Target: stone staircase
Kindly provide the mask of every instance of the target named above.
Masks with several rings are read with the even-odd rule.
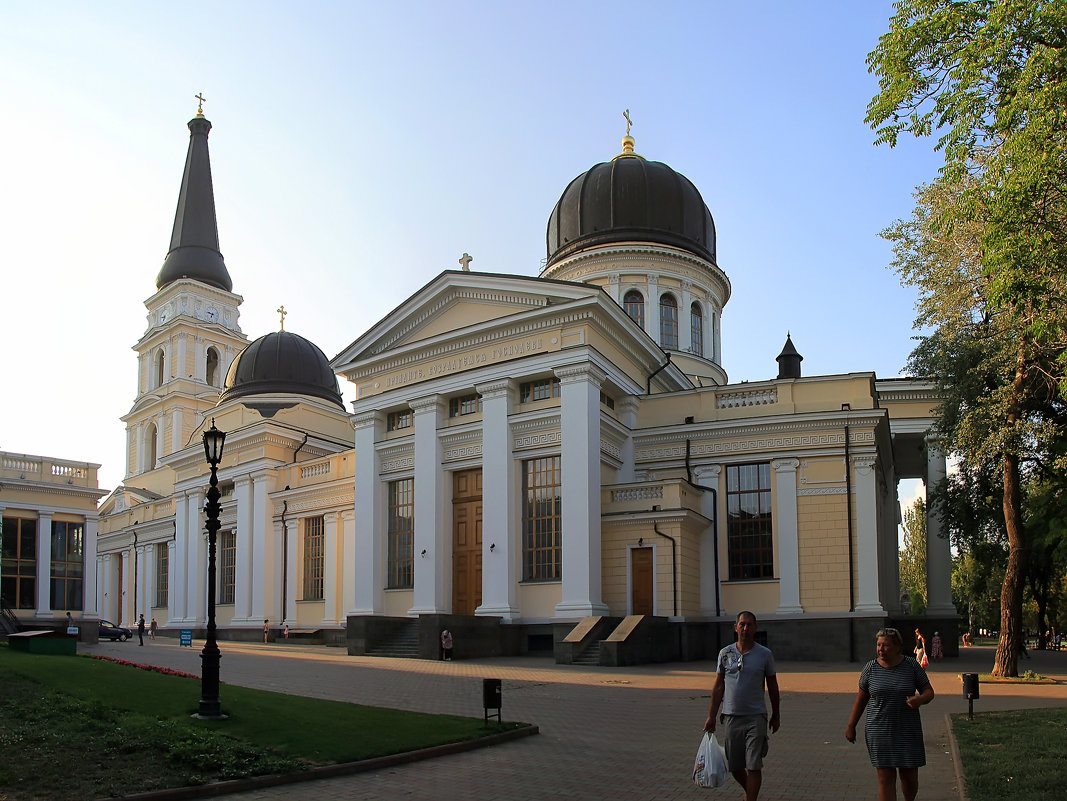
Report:
[[[415,659],[419,658],[418,622],[413,620],[403,626],[382,643],[366,652],[368,656],[396,658],[410,658]]]
[[[599,666],[600,662],[601,640],[596,640],[588,645],[582,653],[571,662],[575,665],[592,666]]]

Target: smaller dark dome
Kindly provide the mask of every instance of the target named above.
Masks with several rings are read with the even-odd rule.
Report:
[[[713,219],[699,192],[691,181],[665,164],[625,153],[611,161],[595,165],[568,185],[552,212],[547,227],[547,262],[549,266],[562,259],[589,248],[618,242],[633,241],[667,245],[686,250],[715,264],[716,258],[715,229]]]
[[[246,396],[281,393],[305,395],[322,398],[344,408],[336,376],[331,369],[324,353],[309,340],[291,332],[281,331],[265,335],[252,342],[236,357],[228,370],[220,403]]]

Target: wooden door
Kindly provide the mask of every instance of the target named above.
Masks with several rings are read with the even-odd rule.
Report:
[[[631,548],[631,614],[654,615],[654,571],[653,548],[649,547]]]
[[[453,584],[452,614],[472,615],[481,603],[482,595],[482,475],[480,468],[455,473],[453,479]]]

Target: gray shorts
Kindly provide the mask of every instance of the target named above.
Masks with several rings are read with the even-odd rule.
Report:
[[[725,750],[727,766],[730,771],[749,770],[757,771],[762,770],[763,758],[767,755],[769,746],[767,717],[764,715],[733,716],[724,714],[720,716],[721,734],[718,738]]]

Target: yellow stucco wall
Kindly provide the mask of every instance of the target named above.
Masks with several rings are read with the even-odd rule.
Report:
[[[555,606],[561,602],[562,596],[562,586],[560,582],[547,582],[549,583],[520,584],[518,590],[518,598],[522,617],[528,619],[543,619],[556,617]]]
[[[405,617],[413,605],[413,590],[387,590],[384,594],[384,613],[386,616]]]
[[[806,612],[847,612],[849,607],[848,544],[847,536],[846,501],[844,494],[830,495],[801,496],[797,498],[801,604]]]

